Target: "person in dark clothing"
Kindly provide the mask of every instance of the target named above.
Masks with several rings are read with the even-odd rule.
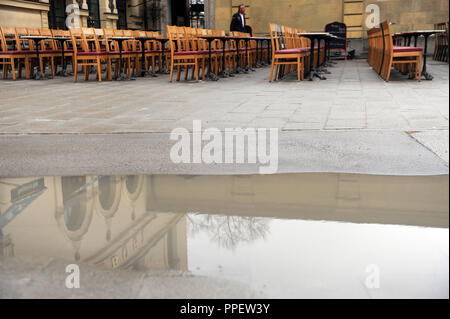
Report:
[[[242,5],[239,5],[238,11],[237,13],[233,15],[232,20],[230,26],[230,31],[245,32],[247,32],[246,24],[245,11],[245,5],[241,4]]]

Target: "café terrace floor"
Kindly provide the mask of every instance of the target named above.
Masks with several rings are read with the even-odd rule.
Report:
[[[197,83],[192,81],[168,82],[168,75],[140,78],[133,81],[105,81],[98,83],[92,73],[90,81],[85,82],[81,74],[77,83],[73,83],[73,77],[57,77],[47,80],[0,80],[0,139],[4,148],[13,141],[14,136],[33,136],[71,134],[115,134],[169,133],[173,128],[184,127],[192,130],[192,120],[202,120],[202,128],[214,127],[220,129],[242,127],[277,127],[283,132],[308,132],[312,134],[345,132],[358,133],[362,136],[375,132],[401,132],[431,151],[448,165],[449,93],[449,64],[428,60],[428,71],[434,76],[434,80],[418,82],[393,71],[389,84],[379,78],[364,60],[340,61],[331,69],[326,81],[320,80],[297,82],[294,75],[275,83],[268,83],[270,67],[260,68],[254,72],[220,80],[216,82],[204,81]]]

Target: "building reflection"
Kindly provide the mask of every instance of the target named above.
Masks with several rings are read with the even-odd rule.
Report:
[[[53,257],[83,262],[113,268],[158,269],[187,270],[187,228],[193,236],[202,231],[220,246],[230,249],[236,248],[239,244],[265,238],[269,232],[269,219],[263,217],[411,225],[439,227],[448,227],[448,176],[384,176],[341,174],[282,174],[278,175],[210,176],[143,175],[125,176],[84,176],[0,179],[0,256],[22,256]]]
[[[46,191],[1,228],[0,239],[1,254],[11,256],[47,257],[78,261],[113,268],[166,269],[187,270],[187,258],[186,219],[185,214],[160,212],[148,209],[146,197],[147,189],[144,176],[72,176],[68,177],[44,177]],[[10,200],[9,191],[29,182],[34,179],[2,179],[0,186],[1,205],[0,213],[7,213],[7,208],[22,204]]]

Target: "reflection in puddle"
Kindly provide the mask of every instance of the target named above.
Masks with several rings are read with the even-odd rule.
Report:
[[[88,176],[0,179],[0,256],[32,257],[52,257],[110,269],[159,270],[188,271],[192,274],[238,281],[267,297],[375,297],[418,296],[448,297],[448,176],[381,176],[326,173],[234,176],[172,176],[168,175],[132,176]],[[376,264],[383,272],[384,285],[380,289],[368,291],[364,285],[367,265]]]

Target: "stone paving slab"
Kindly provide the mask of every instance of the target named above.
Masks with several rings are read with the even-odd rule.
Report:
[[[188,81],[168,83],[168,75],[125,82],[105,81],[98,83],[92,78],[88,83],[81,79],[75,84],[72,77],[40,81],[28,80],[0,80],[0,134],[10,134],[139,133],[168,132],[177,127],[192,128],[192,120],[202,120],[204,125],[221,129],[228,127],[277,127],[285,131],[318,130],[388,130],[409,131],[448,130],[449,116],[449,69],[447,64],[429,61],[429,70],[436,78],[432,81],[417,82],[393,72],[391,81],[387,83],[380,79],[364,60],[342,62],[330,69],[331,73],[326,81],[305,81],[298,83],[292,74],[282,81],[268,83],[270,68],[265,68],[216,82],[202,81],[198,84]]]

